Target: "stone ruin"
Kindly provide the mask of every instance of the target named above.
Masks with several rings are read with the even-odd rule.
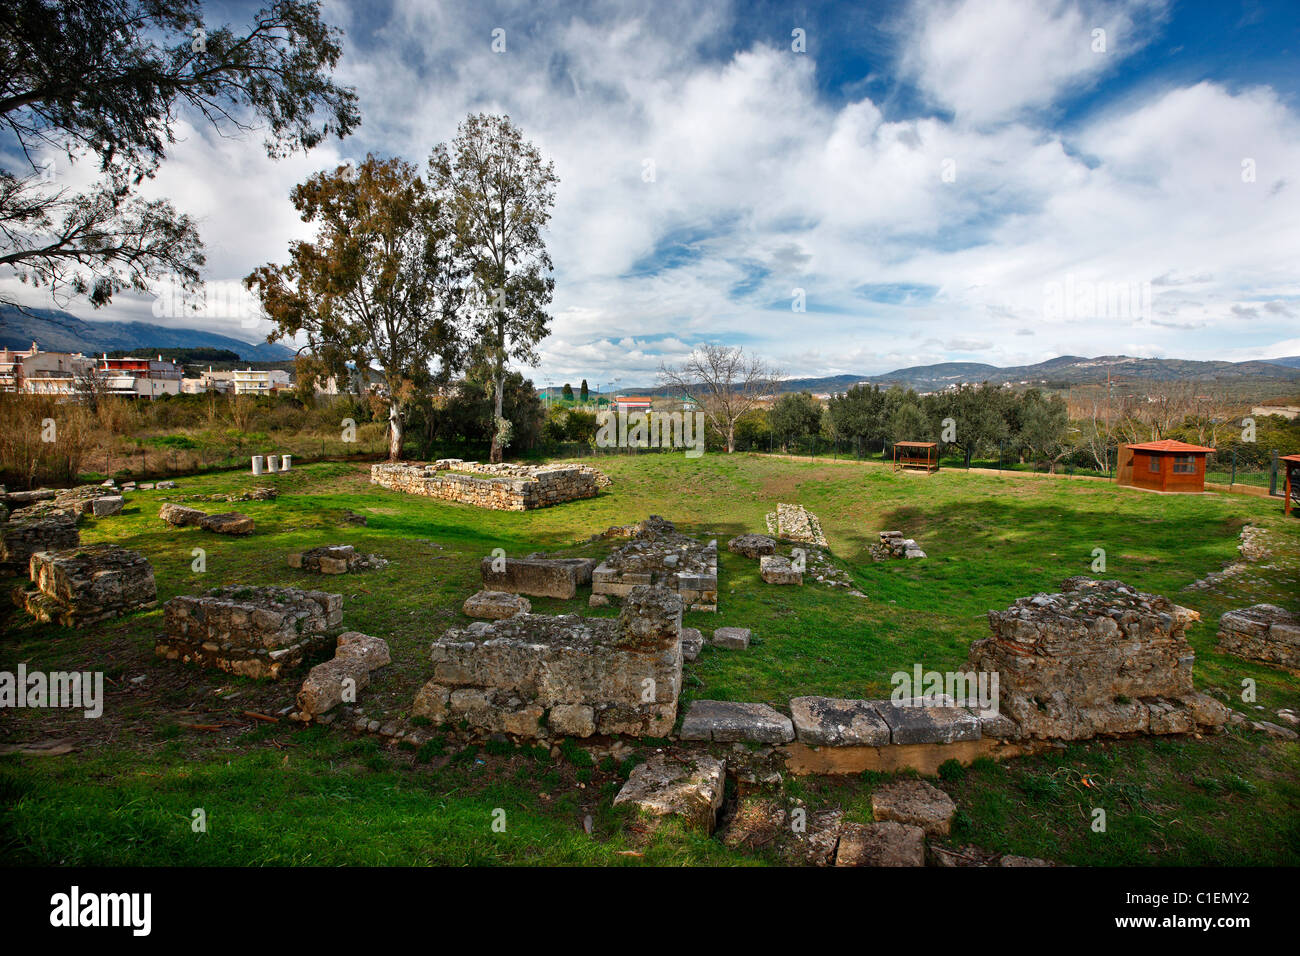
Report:
[[[64,512],[41,517],[13,517],[0,525],[0,569],[11,574],[28,574],[30,561],[33,554],[44,551],[57,551],[76,547],[81,540],[74,517]]]
[[[68,627],[106,620],[137,610],[155,606],[157,602],[156,583],[151,565],[140,553],[108,544],[96,544],[56,551],[36,552],[30,559],[29,572],[33,587],[14,589],[14,601],[40,622],[57,623]]]
[[[159,637],[154,651],[160,657],[211,667],[243,676],[276,680],[301,663],[306,653],[329,642],[329,631],[342,625],[342,595],[280,587],[226,586],[199,596],[179,596],[167,602],[164,609],[165,634]]]
[[[1021,598],[1005,611],[989,611],[991,637],[972,643],[968,667],[977,672],[999,673],[1000,713],[1016,722],[1022,734],[1029,737],[1064,740],[1086,739],[1101,734],[1173,734],[1221,726],[1228,716],[1222,704],[1194,690],[1192,676],[1194,656],[1184,630],[1200,618],[1198,613],[1174,604],[1164,597],[1142,593],[1115,580],[1099,581],[1076,577],[1063,581],[1061,593]]]
[[[682,676],[681,622],[682,602],[678,595],[663,588],[639,586],[628,592],[618,618],[591,618],[522,614],[496,622],[475,622],[467,627],[450,629],[431,645],[434,676],[417,694],[411,713],[439,724],[464,721],[473,730],[486,733],[504,732],[526,738],[557,736],[583,737],[620,734],[663,737],[673,731]]]
[[[651,516],[638,525],[636,534],[624,545],[614,550],[592,573],[592,597],[622,598],[638,587],[647,585],[675,591],[689,610],[717,611],[717,541],[701,544],[694,538],[677,531],[674,524],[658,516]]]
[[[778,504],[776,512],[770,513],[765,517],[769,534],[785,540],[823,547],[828,547],[819,521],[816,516],[797,504]]]
[[[530,596],[570,599],[576,596],[578,587],[591,583],[595,561],[587,558],[551,558],[538,553],[525,558],[483,558],[480,567],[483,583],[486,589]]]
[[[1300,617],[1278,606],[1267,604],[1260,604],[1224,613],[1221,617],[1217,635],[1218,649],[1246,659],[1255,660],[1300,671]]]
[[[251,534],[255,529],[255,524],[252,518],[237,512],[228,512],[216,514],[209,514],[200,510],[173,503],[166,503],[160,507],[159,518],[172,527],[196,526],[215,533],[239,536]]]
[[[483,589],[466,599],[462,607],[462,612],[468,616],[482,619],[499,620],[531,612],[531,603],[527,598],[510,592]]]
[[[358,692],[369,685],[371,673],[391,662],[389,647],[383,639],[353,631],[338,635],[334,657],[313,667],[309,672],[296,698],[297,710],[290,718],[305,723],[313,721],[342,703],[354,703]]]
[[[72,518],[74,522],[84,515],[95,517],[106,517],[119,514],[124,506],[124,497],[114,489],[92,484],[62,489],[38,489],[30,491],[17,491],[0,494],[0,501],[6,510],[10,511],[9,518],[14,520],[52,517],[64,515]]]
[[[359,554],[352,545],[340,544],[323,546],[299,552],[292,552],[287,555],[287,563],[290,568],[314,573],[332,575],[372,569],[383,568],[388,564],[387,560],[376,554]]]
[[[592,466],[564,464],[547,465],[483,464],[455,459],[441,459],[432,463],[378,463],[371,467],[371,483],[393,490],[495,510],[521,511],[547,507],[570,501],[594,497],[612,481]]]
[[[927,556],[914,539],[906,538],[900,531],[881,531],[879,535],[879,543],[871,545],[870,552],[873,560],[880,561],[892,558],[899,559],[923,559]]]

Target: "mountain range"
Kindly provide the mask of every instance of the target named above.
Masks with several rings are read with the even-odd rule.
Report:
[[[0,348],[27,349],[34,340],[42,350],[80,352],[91,354],[147,348],[169,349],[207,347],[234,351],[242,360],[268,362],[292,360],[295,351],[279,343],[252,343],[221,334],[196,329],[139,322],[107,321],[85,321],[60,310],[38,309],[20,310],[10,306],[0,306]]]

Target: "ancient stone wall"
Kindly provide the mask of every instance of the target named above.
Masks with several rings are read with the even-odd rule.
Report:
[[[492,623],[480,622],[450,630],[432,644],[434,676],[418,693],[411,713],[439,723],[464,721],[475,730],[531,737],[555,735],[586,737],[596,734],[667,736],[675,723],[681,680],[681,599],[663,588],[637,587],[629,593],[618,619],[523,614]]]
[[[157,600],[156,583],[151,565],[140,553],[108,544],[96,544],[56,551],[37,552],[30,558],[29,573],[35,588],[18,591],[15,595],[17,602],[34,617],[43,622],[56,622],[66,626],[92,623],[116,617],[124,613],[154,606]]]
[[[1300,617],[1274,605],[1262,604],[1224,613],[1221,618],[1217,637],[1219,649],[1246,658],[1300,670]]]
[[[217,588],[201,596],[179,596],[166,603],[164,613],[165,634],[159,638],[154,651],[165,659],[193,662],[249,677],[279,679],[283,672],[298,665],[308,650],[329,641],[328,631],[342,625],[342,595],[280,587],[234,587]]]
[[[0,525],[0,569],[15,574],[28,573],[30,559],[33,554],[42,551],[55,551],[74,547],[79,544],[80,536],[73,516],[65,513],[56,513],[44,517],[14,518]]]
[[[1026,736],[1053,739],[1084,739],[1100,734],[1192,732],[1199,727],[1221,725],[1227,716],[1221,704],[1194,690],[1191,673],[1195,655],[1186,639],[1185,629],[1200,618],[1197,612],[1175,605],[1164,597],[1141,593],[1121,582],[1071,578],[1063,583],[1061,593],[1021,598],[1005,611],[989,611],[991,637],[972,643],[968,667],[977,672],[999,673],[1000,711],[1015,721]]]
[[[445,459],[431,464],[381,463],[371,466],[371,483],[393,490],[495,510],[524,511],[596,496],[604,476],[589,466],[556,465],[552,466],[486,465]]]
[[[677,530],[672,523],[658,516],[652,516],[637,526],[637,532],[628,543],[613,551],[592,573],[592,594],[623,598],[637,587],[647,585],[669,589],[679,594],[684,605],[692,610],[717,611],[717,541],[703,544]]]

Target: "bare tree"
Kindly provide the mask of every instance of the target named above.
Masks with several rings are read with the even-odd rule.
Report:
[[[728,453],[735,451],[735,424],[740,417],[757,406],[762,397],[771,393],[781,374],[754,354],[747,353],[740,346],[704,345],[698,349],[679,367],[660,366],[659,375],[661,382],[697,404],[712,428],[726,443]]]

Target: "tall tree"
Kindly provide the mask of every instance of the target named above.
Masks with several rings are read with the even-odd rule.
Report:
[[[587,403],[589,399],[589,389],[587,380],[585,378],[581,381],[580,390],[580,399],[583,404]]]
[[[817,436],[820,432],[822,412],[821,404],[807,391],[795,393],[787,393],[781,396],[773,406],[768,416],[772,433],[784,446],[793,440],[805,439]]]
[[[703,412],[711,427],[725,442],[729,454],[735,450],[736,421],[743,415],[758,406],[762,398],[773,390],[781,375],[756,355],[748,354],[742,347],[705,344],[698,349],[680,366],[661,365],[659,373],[660,380],[684,398],[693,400]]]
[[[1050,473],[1055,473],[1056,464],[1073,449],[1068,441],[1069,418],[1066,403],[1059,395],[1048,395],[1037,389],[1028,389],[1023,396],[1021,406],[1019,438],[1035,457],[1048,463]]]
[[[317,361],[316,374],[347,375],[349,361],[359,370],[378,366],[385,378],[389,411],[389,458],[401,458],[406,406],[423,391],[446,382],[464,358],[460,319],[465,271],[459,262],[443,205],[409,162],[370,156],[356,169],[345,165],[316,175],[293,189],[291,198],[305,221],[319,223],[316,241],[291,244],[288,264],[260,266],[243,281],[260,294],[267,316],[277,324],[271,339],[303,336]]]
[[[506,115],[471,114],[460,126],[450,149],[440,144],[428,160],[432,180],[447,200],[459,245],[469,264],[475,297],[473,350],[475,360],[490,367],[494,402],[490,461],[499,463],[510,440],[511,424],[502,414],[506,370],[512,360],[534,365],[539,359],[535,346],[549,333],[547,308],[554,292],[553,265],[542,234],[550,216],[558,179],[553,168]]]
[[[124,287],[145,291],[151,281],[172,273],[191,284],[204,260],[196,224],[164,200],[145,201],[132,193],[143,179],[153,176],[174,138],[174,126],[183,110],[226,136],[262,127],[268,154],[277,157],[313,147],[328,135],[346,136],[361,122],[353,90],[336,86],[330,75],[340,55],[339,31],[322,23],[317,0],[277,0],[241,28],[205,24],[199,0],[8,0],[0,6],[0,127],[11,136],[26,161],[21,169],[0,169],[0,263],[26,281],[60,294],[84,295],[98,308]],[[48,175],[54,155],[98,164],[100,178],[84,193],[57,187],[58,177]]]

